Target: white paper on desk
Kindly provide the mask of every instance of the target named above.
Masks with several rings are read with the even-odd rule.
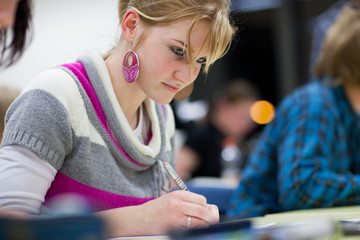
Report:
[[[276,225],[276,222],[272,222],[272,223],[265,224],[253,226],[254,229],[264,229],[272,227]]]
[[[143,239],[148,240],[170,240],[170,238],[168,236],[164,235],[160,235],[158,236],[141,236],[125,237],[121,237],[106,239],[109,240],[133,240],[140,239],[145,240]]]
[[[353,219],[346,219],[340,220],[343,222],[349,222],[360,223],[360,218],[355,218]]]

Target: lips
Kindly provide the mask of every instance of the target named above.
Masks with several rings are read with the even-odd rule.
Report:
[[[172,93],[177,93],[178,92],[180,88],[179,87],[175,87],[171,85],[164,83],[163,84],[168,91]]]

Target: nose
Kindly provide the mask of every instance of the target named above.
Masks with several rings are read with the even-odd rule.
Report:
[[[15,13],[17,8],[18,2],[17,0],[0,0],[0,29],[5,28],[13,25],[15,20]]]
[[[181,63],[177,68],[174,74],[175,75],[175,79],[181,82],[185,85],[187,85],[193,82],[194,82],[198,75],[201,68],[196,65],[198,64],[194,64],[192,71],[191,69],[191,65],[188,63]]]

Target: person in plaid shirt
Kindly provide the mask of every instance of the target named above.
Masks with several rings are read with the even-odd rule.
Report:
[[[316,80],[296,89],[293,93],[283,99],[277,108],[275,118],[264,130],[255,149],[251,155],[238,187],[231,199],[227,217],[238,218],[245,218],[265,215],[271,213],[300,209],[319,208],[360,204],[360,54],[360,10],[353,6],[348,6],[343,9],[334,23],[327,32],[321,55],[315,69]]]

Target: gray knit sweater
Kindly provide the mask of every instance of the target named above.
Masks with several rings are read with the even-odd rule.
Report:
[[[31,82],[10,108],[6,117],[6,126],[2,146],[13,145],[20,145],[29,149],[50,163],[58,172],[47,193],[46,200],[61,193],[74,192],[86,197],[94,210],[101,210],[118,207],[140,204],[159,196],[166,179],[162,161],[168,161],[173,163],[173,138],[175,130],[173,114],[169,105],[162,106],[149,99],[145,100],[145,107],[151,121],[151,130],[148,143],[143,144],[136,138],[123,113],[112,88],[111,80],[104,61],[99,55],[90,55],[79,59],[77,63],[67,64],[44,72]]]

